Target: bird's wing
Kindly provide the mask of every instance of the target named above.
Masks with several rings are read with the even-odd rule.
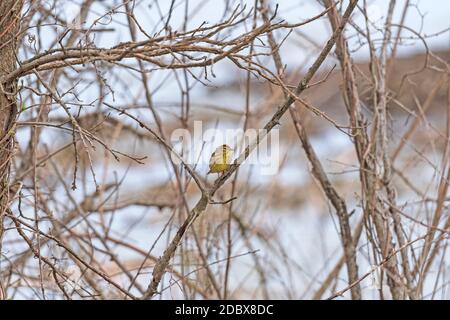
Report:
[[[209,164],[210,167],[214,165],[216,162],[216,158],[215,160],[216,156],[216,152],[214,151],[211,155],[210,159]]]
[[[225,154],[227,153],[224,153],[221,147],[219,147],[213,152],[210,159],[209,166],[212,166],[216,164],[222,164],[226,163]]]

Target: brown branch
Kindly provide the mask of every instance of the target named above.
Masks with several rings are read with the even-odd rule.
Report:
[[[293,97],[289,97],[278,109],[267,124],[263,128],[263,132],[259,131],[256,141],[246,147],[244,153],[243,151],[226,172],[216,180],[212,188],[206,193],[202,194],[201,198],[177,232],[175,236],[172,240],[155,266],[152,275],[152,279],[142,299],[149,299],[155,295],[160,282],[170,261],[190,224],[194,222],[199,215],[206,210],[208,203],[213,195],[249,156],[250,154],[267,135],[279,122],[282,117],[295,100]],[[343,16],[341,24],[334,32],[317,58],[304,77],[297,86],[294,93],[298,95],[302,93],[308,85],[310,81],[330,52],[336,41],[342,32],[347,22],[357,3],[357,0],[351,0]]]
[[[356,259],[356,244],[352,238],[348,213],[345,202],[335,189],[329,180],[310,142],[307,134],[302,122],[302,120],[297,111],[294,104],[290,109],[290,114],[294,124],[297,134],[300,139],[303,148],[311,164],[314,177],[318,180],[325,194],[334,207],[338,217],[341,233],[341,239],[343,247],[345,260],[346,261],[349,280],[350,284],[354,282],[358,279],[358,267]],[[283,66],[281,57],[278,50],[272,33],[268,33],[268,37],[269,43],[272,49],[272,55],[280,78]],[[357,300],[361,300],[361,290],[359,284],[352,287],[351,291],[352,299]],[[267,11],[264,7],[263,19],[268,22]],[[290,94],[289,90],[284,92],[286,96]],[[325,9],[328,11],[332,7]]]

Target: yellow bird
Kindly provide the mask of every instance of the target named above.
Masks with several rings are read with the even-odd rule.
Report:
[[[220,146],[212,153],[209,163],[209,171],[207,174],[213,173],[217,173],[219,174],[222,172],[226,171],[230,165],[233,152],[232,148],[225,144],[224,144]]]

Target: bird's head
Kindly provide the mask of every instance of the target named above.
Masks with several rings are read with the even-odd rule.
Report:
[[[233,149],[229,146],[226,144],[224,144],[221,146],[224,150],[228,151],[232,151],[235,149]]]

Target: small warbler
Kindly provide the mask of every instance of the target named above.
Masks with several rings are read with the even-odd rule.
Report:
[[[232,148],[225,144],[219,146],[212,154],[209,162],[209,166],[210,170],[207,174],[213,173],[217,173],[220,174],[220,173],[225,171],[229,168],[231,161],[233,150]]]

